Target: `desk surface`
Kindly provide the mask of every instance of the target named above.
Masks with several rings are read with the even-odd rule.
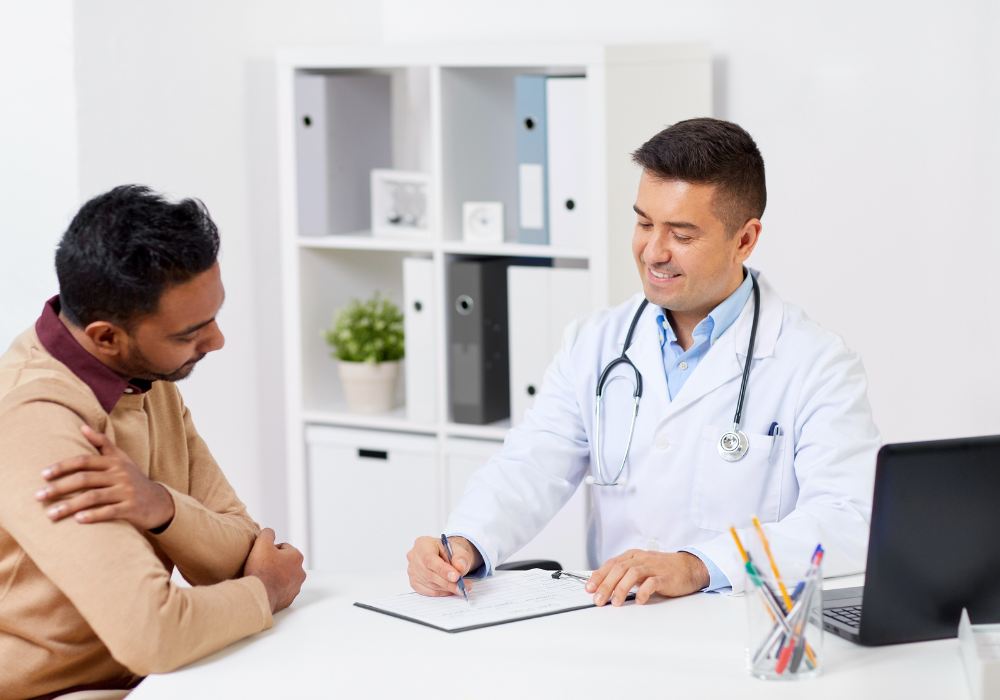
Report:
[[[148,677],[130,696],[130,700],[189,698],[369,697],[498,698],[522,697],[583,698],[635,697],[764,698],[852,699],[896,697],[964,699],[970,696],[956,639],[865,649],[827,633],[824,637],[827,667],[822,678],[797,682],[767,682],[751,678],[744,667],[745,598],[700,594],[678,599],[655,599],[645,606],[594,608],[455,634],[450,634],[353,606],[356,600],[383,597],[409,590],[405,573],[339,574],[311,571],[299,597],[289,609],[276,615],[274,628],[246,639],[171,674]],[[843,580],[827,587],[858,584]]]

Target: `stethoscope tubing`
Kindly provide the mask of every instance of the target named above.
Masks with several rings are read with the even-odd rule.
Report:
[[[621,355],[610,362],[601,373],[597,384],[595,408],[596,419],[595,432],[595,451],[598,480],[589,475],[586,479],[587,484],[603,486],[626,485],[627,479],[622,478],[634,433],[634,429],[642,393],[642,375],[626,354],[639,320],[649,302],[644,298],[633,317],[623,345]],[[621,463],[615,476],[610,482],[604,477],[600,444],[603,390],[614,378],[609,379],[610,372],[620,364],[626,364],[633,369],[636,380],[633,396],[633,410],[626,447]],[[760,305],[760,290],[756,278],[746,270],[751,279],[754,298],[754,307],[751,331],[732,431],[726,433],[721,437],[718,445],[720,454],[728,461],[736,461],[742,458],[749,448],[748,438],[739,430],[741,421],[759,321]],[[727,435],[736,439],[738,447],[731,450],[724,447]]]

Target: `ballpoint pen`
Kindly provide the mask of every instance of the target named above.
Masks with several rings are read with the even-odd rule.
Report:
[[[445,534],[441,534],[441,541],[448,555],[448,563],[451,564],[453,559],[453,552],[449,541]],[[469,602],[469,600],[464,579],[460,573],[457,583],[459,589],[466,602]]]
[[[589,577],[586,577],[566,571],[558,570],[551,574],[552,579],[559,579],[564,576],[575,579],[584,583],[590,580]]]

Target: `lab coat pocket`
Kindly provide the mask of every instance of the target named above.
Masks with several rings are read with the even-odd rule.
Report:
[[[728,462],[719,455],[717,445],[720,437],[732,427],[708,426],[703,430],[699,446],[691,503],[692,518],[698,527],[717,532],[723,532],[733,525],[739,527],[749,524],[753,515],[757,515],[763,522],[776,522],[779,514],[781,475],[784,437],[747,433],[749,448],[743,458],[735,462]]]

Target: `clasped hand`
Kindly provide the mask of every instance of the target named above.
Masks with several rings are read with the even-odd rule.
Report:
[[[678,597],[687,595],[703,589],[710,583],[710,576],[706,566],[699,558],[687,552],[667,553],[633,549],[610,559],[591,575],[585,586],[587,591],[594,594],[594,604],[601,606],[610,601],[613,606],[621,606],[634,586],[639,585],[635,600],[637,604],[645,604],[653,593],[669,597]]]
[[[73,514],[79,523],[92,523],[118,519],[127,521],[140,530],[154,529],[169,523],[174,515],[174,502],[166,488],[148,478],[127,455],[104,435],[83,424],[80,431],[100,452],[96,455],[82,455],[61,461],[43,470],[42,475],[49,485],[35,493],[36,500],[51,504],[46,513],[52,521],[58,521]]]

